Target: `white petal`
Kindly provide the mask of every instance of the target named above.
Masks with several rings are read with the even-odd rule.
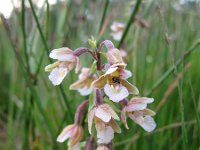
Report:
[[[84,96],[88,95],[92,92],[93,88],[91,87],[87,88],[86,86],[86,88],[78,89],[78,90],[82,96]]]
[[[133,103],[131,104],[126,106],[126,111],[129,112],[135,111],[138,110],[144,110],[147,106],[147,104],[143,103]]]
[[[154,120],[151,116],[145,116],[143,122],[140,124],[144,129],[145,130],[148,132],[150,132],[154,130],[156,126],[156,124]]]
[[[129,117],[142,127],[148,132],[150,132],[154,130],[156,126],[156,124],[152,117],[148,115],[143,117],[143,113],[140,111],[136,111],[135,113],[131,114],[129,112]]]
[[[110,28],[111,28],[112,31],[116,32],[123,29],[125,26],[125,24],[121,22],[113,22]]]
[[[110,74],[114,72],[119,68],[117,67],[111,67],[106,71],[105,75],[106,75]]]
[[[48,77],[49,77],[50,81],[54,84],[52,85],[59,85],[63,80],[67,74],[68,72],[67,68],[54,68],[50,73]]]
[[[85,67],[84,66],[81,70],[81,72],[78,77],[80,79],[87,78],[88,77],[90,73],[90,69]]]
[[[111,100],[114,102],[118,102],[123,99],[127,97],[129,94],[128,90],[123,86],[121,85],[119,85],[119,89],[117,89],[113,87],[112,87],[108,84],[106,84],[104,88],[104,91],[105,93],[109,98]]]
[[[131,102],[132,104],[132,102],[135,103],[144,103],[148,104],[153,102],[155,100],[153,98],[141,97],[136,97],[132,99]]]
[[[73,128],[70,129],[69,127],[65,127],[61,133],[59,135],[57,139],[58,142],[62,143],[63,142],[72,136],[73,132]]]
[[[120,77],[123,79],[127,79],[132,76],[132,75],[131,71],[122,69],[121,71],[120,69]]]
[[[73,55],[73,51],[66,47],[61,48],[52,50],[50,54],[49,55],[50,58],[57,59],[61,61],[74,61],[75,60],[75,56]]]
[[[111,36],[112,36],[114,40],[119,41],[120,41],[120,40],[122,36],[123,32],[119,31],[118,32],[112,33],[111,32]]]
[[[97,127],[97,138],[98,138],[97,142],[100,144],[107,144],[111,142],[114,137],[114,132],[112,128],[113,127],[107,126],[106,127],[99,129]]]
[[[97,108],[95,112],[95,116],[102,120],[104,122],[109,122],[110,121],[112,117],[102,109],[101,108]]]
[[[143,112],[141,111],[136,111],[133,113],[128,113],[129,117],[137,123],[140,124],[143,122]]]

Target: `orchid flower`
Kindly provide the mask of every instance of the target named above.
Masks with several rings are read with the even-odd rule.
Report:
[[[130,94],[135,94],[135,95],[139,94],[139,92],[137,88],[126,80],[128,78],[132,75],[131,72],[123,69],[121,69],[117,67],[110,67],[106,72],[105,74],[101,76],[96,80],[93,83],[93,87],[96,88],[102,89],[103,87],[105,93],[109,98],[111,100],[114,102],[118,102],[123,99],[127,97]]]
[[[100,144],[107,144],[111,142],[114,137],[114,132],[121,133],[121,129],[120,128],[117,124],[114,119],[119,120],[119,118],[112,108],[107,104],[103,104],[96,107],[91,110],[90,111],[88,115],[88,126],[89,132],[91,135],[91,130],[93,121],[94,119],[95,126],[97,133],[97,143]]]
[[[52,50],[50,54],[49,55],[50,58],[54,59],[58,60],[57,61],[45,67],[45,71],[50,72],[49,77],[49,78],[53,85],[59,85],[67,75],[74,67],[76,64],[76,71],[77,73],[80,68],[80,65],[79,58],[73,54],[73,51],[67,47],[65,47],[61,48]]]
[[[121,38],[123,34],[123,32],[125,28],[125,24],[120,22],[113,22],[110,28],[111,28],[112,34],[111,32],[111,36],[112,36],[114,40],[119,41]]]
[[[128,127],[126,119],[126,112],[127,112],[129,117],[143,128],[148,132],[150,132],[154,130],[156,126],[156,124],[152,117],[150,117],[155,115],[155,112],[149,109],[147,109],[147,104],[151,103],[155,100],[153,98],[141,97],[134,97],[127,103],[121,112],[121,117],[122,121],[127,129],[128,129]]]
[[[68,147],[72,149],[76,149],[74,148],[78,149],[77,148],[81,139],[83,135],[83,129],[80,125],[72,124],[67,126],[66,126],[60,134],[57,139],[57,141],[62,143],[63,142],[68,139],[69,139],[68,143]]]
[[[71,90],[77,90],[79,91],[81,95],[85,96],[90,94],[93,90],[92,85],[91,87],[92,82],[96,79],[96,76],[94,75],[90,75],[90,69],[88,68],[82,68],[81,74],[79,76],[79,80],[72,84],[70,87]]]
[[[90,134],[91,134],[92,124],[94,119],[95,124],[102,124],[102,123],[112,127],[115,132],[120,133],[121,131],[121,130],[118,126],[114,120],[115,118],[115,120],[119,120],[119,118],[115,111],[107,104],[102,104],[100,105],[95,107],[89,111],[88,116],[88,129]]]

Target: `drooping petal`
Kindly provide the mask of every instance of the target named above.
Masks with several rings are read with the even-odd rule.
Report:
[[[110,66],[113,67],[117,67],[121,69],[123,69],[128,65],[123,62],[119,62],[121,63],[116,63]]]
[[[132,75],[131,71],[123,69],[120,69],[120,78],[123,79],[127,79],[132,76]]]
[[[79,95],[85,96],[89,95],[93,90],[93,88],[91,87],[85,87],[81,89],[78,89],[78,92],[81,94]]]
[[[120,40],[122,36],[123,32],[120,31],[118,32],[111,33],[111,37],[112,36],[114,40],[119,41],[120,41]]]
[[[115,121],[114,119],[111,119],[108,125],[111,126],[116,133],[121,133],[121,129]]]
[[[69,126],[65,127],[59,135],[57,139],[57,141],[62,143],[63,142],[69,138],[73,135],[73,131],[74,125],[67,125]]]
[[[97,124],[96,126],[97,132],[97,139],[98,137],[97,143],[102,144],[107,144],[111,142],[114,137],[114,132],[112,128],[113,127],[108,126],[100,127],[99,128]]]
[[[78,79],[84,79],[88,77],[90,73],[90,69],[85,67],[84,66],[81,70],[81,72],[78,77],[80,78]]]
[[[45,69],[46,72],[50,72],[51,71],[55,68],[59,66],[60,62],[58,61],[55,62],[46,66]]]
[[[92,82],[93,79],[89,77],[88,78],[82,79],[81,79],[70,85],[69,89],[74,90],[81,89],[85,87],[89,88],[91,86]]]
[[[113,22],[110,28],[111,28],[111,30],[115,32],[119,31],[123,31],[125,27],[125,24],[121,22]]]
[[[104,109],[98,108],[97,108],[95,112],[95,116],[102,120],[104,122],[109,122],[111,119],[111,115],[107,113]]]
[[[148,132],[150,132],[154,130],[156,126],[156,124],[154,120],[151,116],[145,116],[144,119],[144,121],[140,124],[144,129],[145,130]]]
[[[118,102],[127,97],[129,94],[128,90],[124,86],[120,86],[120,84],[118,88],[113,87],[108,84],[106,84],[104,88],[104,91],[105,93],[109,98],[111,100],[114,102]]]
[[[121,82],[122,85],[126,87],[129,93],[132,94],[138,95],[139,93],[139,91],[136,86],[133,85],[127,81],[122,79]]]
[[[54,68],[50,73],[48,77],[49,77],[50,81],[54,84],[52,85],[57,85],[61,84],[61,83],[67,74],[68,73],[68,69],[66,68]]]
[[[112,118],[116,120],[120,120],[117,114],[110,106],[110,105],[107,104],[103,104],[97,107],[99,108],[96,109],[103,111],[105,113],[107,113],[107,115],[112,117]]]
[[[90,110],[88,114],[88,129],[90,134],[91,134],[92,126],[94,115],[95,111],[95,107],[94,109]]]
[[[68,146],[71,147],[80,142],[81,139],[83,135],[83,130],[82,126],[78,125],[77,124],[74,130],[76,130],[72,133],[74,133],[72,137],[70,138],[68,142]]]
[[[142,116],[144,115],[142,111],[137,111],[133,113],[128,113],[129,117],[142,127],[148,132],[150,132],[154,130],[156,126],[156,124],[152,117],[150,116]]]
[[[155,100],[153,98],[143,97],[133,97],[130,101],[129,103],[144,103],[148,104],[153,102]]]
[[[105,75],[111,74],[117,70],[119,68],[117,67],[111,67],[106,71]]]
[[[134,111],[136,112],[132,112],[128,113],[128,116],[134,121],[139,124],[143,122],[143,112],[141,111]]]
[[[123,59],[122,58],[119,50],[115,48],[108,50],[106,54],[106,56],[108,63],[112,65],[118,63],[123,63]]]
[[[130,103],[132,104],[128,104],[126,107],[126,111],[129,112],[140,110],[144,110],[147,106],[147,104],[143,103]]]
[[[153,111],[149,109],[145,109],[143,110],[142,110],[144,115],[154,116],[156,113]]]
[[[57,59],[61,61],[75,61],[75,56],[73,55],[73,51],[67,47],[62,47],[64,48],[55,49],[50,52],[49,57],[55,59]]]
[[[105,85],[107,82],[107,76],[101,75],[103,76],[101,76],[97,79],[95,81],[94,80],[92,84],[93,88],[102,89]]]
[[[128,128],[129,130],[128,124],[127,126],[126,113],[126,109],[124,107],[121,112],[121,119],[123,123],[127,130]]]

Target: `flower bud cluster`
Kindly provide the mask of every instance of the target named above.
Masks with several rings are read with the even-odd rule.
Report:
[[[82,54],[86,53],[94,59],[94,65],[90,68],[83,67],[78,77],[79,79],[69,87],[72,90],[77,90],[82,96],[93,95],[92,103],[88,109],[87,119],[88,125],[88,131],[91,136],[90,140],[88,140],[90,144],[86,144],[85,149],[92,149],[94,148],[89,146],[94,144],[96,138],[97,148],[99,150],[104,149],[112,149],[112,142],[114,137],[114,133],[121,133],[121,129],[118,124],[120,120],[128,130],[129,128],[127,122],[127,116],[149,133],[154,130],[157,125],[152,117],[156,113],[147,108],[147,104],[152,103],[155,99],[144,97],[139,97],[139,91],[135,85],[134,85],[126,80],[132,76],[132,72],[126,69],[127,64],[123,60],[120,51],[115,47],[111,41],[105,39],[99,46],[99,47],[92,45],[93,48],[96,47],[94,51],[87,48],[79,48],[73,51],[66,47],[52,50],[49,57],[57,60],[56,62],[45,67],[46,71],[50,72],[49,78],[53,85],[59,85],[71,70],[75,67],[77,74],[81,67],[80,58]],[[82,139],[83,133],[82,122],[85,118],[83,112],[89,102],[87,99],[78,106],[74,120],[74,124],[66,126],[57,139],[58,142],[63,142],[68,139],[68,145],[69,149],[80,149],[80,142]],[[118,115],[110,104],[111,103],[121,110],[120,118]],[[104,45],[107,49],[106,55],[103,55],[101,51]],[[100,57],[106,57],[107,62],[103,65]],[[134,95],[129,101],[127,98],[130,94]],[[105,98],[110,99],[110,103],[106,103]],[[121,105],[115,105],[118,103],[122,105],[119,107]]]

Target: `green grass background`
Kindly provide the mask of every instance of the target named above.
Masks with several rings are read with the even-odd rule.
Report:
[[[77,75],[72,71],[63,82],[61,86],[54,87],[48,79],[48,74],[44,71],[44,67],[51,62],[48,58],[49,50],[65,46],[75,49],[82,46],[88,46],[87,39],[94,36],[99,43],[106,39],[112,40],[116,46],[120,43],[112,39],[110,26],[113,21],[118,21],[126,23],[130,20],[131,13],[135,6],[136,1],[104,0],[86,0],[81,2],[70,0],[51,6],[46,2],[42,8],[39,9],[32,4],[30,8],[31,0],[23,1],[20,9],[15,9],[10,19],[4,20],[1,15],[0,32],[0,125],[0,149],[5,150],[21,149],[25,150],[32,149],[36,150],[47,149],[66,149],[67,142],[61,144],[56,142],[56,137],[65,125],[73,123],[73,116],[79,103],[88,97],[80,96],[78,92],[68,90],[70,84],[77,80]],[[178,11],[175,8],[175,4],[179,4],[179,1],[167,0],[143,0],[136,15],[148,22],[150,28],[144,28],[131,21],[130,28],[124,39],[123,45],[128,54],[126,61],[128,65],[127,68],[132,71],[134,76],[129,80],[136,85],[140,91],[141,96],[146,96],[153,97],[156,101],[148,107],[156,111],[155,120],[157,124],[156,130],[149,134],[129,119],[128,122],[130,129],[127,131],[121,123],[122,134],[115,134],[114,145],[115,149],[120,150],[146,149],[165,150],[178,150],[183,149],[196,150],[200,148],[200,123],[199,119],[200,101],[199,87],[200,83],[200,15],[200,4],[189,2],[181,7]],[[92,61],[87,55],[81,56],[81,64],[90,68]],[[101,36],[98,34],[101,27],[101,22],[106,26],[105,30]],[[88,136],[87,125],[85,125],[85,132],[84,141]],[[181,62],[173,68],[171,72],[168,71],[181,58]],[[185,55],[183,54],[192,47],[192,53]],[[25,7],[26,3],[30,7]],[[168,76],[165,76],[167,71]]]

